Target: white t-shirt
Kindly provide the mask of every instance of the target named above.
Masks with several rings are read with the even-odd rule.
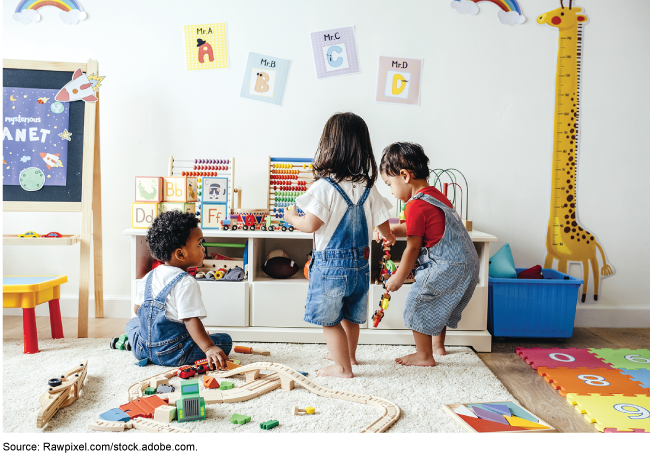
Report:
[[[193,276],[186,275],[177,282],[169,293],[165,301],[165,315],[167,319],[180,321],[187,318],[197,317],[202,320],[207,316],[207,312],[203,303],[199,284]],[[156,297],[164,288],[171,281],[184,270],[173,266],[160,265],[142,278],[138,284],[136,303],[141,306],[144,302],[144,296],[146,284],[149,274],[153,273],[152,283],[151,287],[152,297]]]
[[[302,195],[296,198],[296,204],[304,211],[309,211],[325,223],[314,233],[315,250],[320,251],[325,249],[348,208],[347,204],[342,196],[329,182],[322,178],[317,181]],[[380,195],[374,184],[363,206],[365,213],[368,231],[368,238],[372,241],[372,228],[385,222],[390,218],[389,210],[393,207],[387,199]],[[366,188],[363,183],[353,183],[349,181],[340,181],[339,185],[354,204],[358,203]]]

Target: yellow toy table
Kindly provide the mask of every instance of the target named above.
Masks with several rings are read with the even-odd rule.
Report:
[[[68,282],[66,276],[3,276],[3,308],[23,308],[24,354],[39,353],[35,313],[35,306],[49,302],[50,319],[52,338],[57,339],[64,337],[62,328],[61,315],[59,303],[60,293],[60,285]]]

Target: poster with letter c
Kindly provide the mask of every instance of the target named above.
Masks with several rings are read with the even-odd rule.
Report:
[[[379,66],[377,86],[376,101],[381,102],[412,105],[419,105],[421,72],[422,66],[422,60],[416,59],[380,56],[379,61]]]
[[[320,79],[329,77],[359,73],[360,71],[354,31],[354,27],[339,28],[315,32],[311,33],[312,50],[313,50],[317,78]]]

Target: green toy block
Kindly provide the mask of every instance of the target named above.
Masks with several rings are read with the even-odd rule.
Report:
[[[233,424],[238,424],[242,425],[247,423],[251,421],[251,417],[249,416],[237,414],[233,414],[230,421]]]
[[[235,385],[233,382],[229,382],[225,381],[220,383],[220,389],[223,390],[227,390],[232,389],[236,386]]]
[[[148,387],[145,391],[145,395],[151,395],[156,394],[157,390],[156,388],[152,387]]]
[[[279,425],[279,422],[276,420],[270,420],[260,424],[260,428],[264,430],[269,430]]]

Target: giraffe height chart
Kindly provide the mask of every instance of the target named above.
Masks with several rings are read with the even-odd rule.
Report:
[[[560,7],[539,16],[536,21],[542,25],[546,24],[559,30],[555,101],[553,146],[550,191],[550,211],[546,241],[547,254],[543,268],[552,268],[555,260],[559,261],[556,270],[566,273],[569,262],[581,263],[584,282],[581,301],[586,303],[587,293],[593,294],[593,300],[597,302],[599,293],[600,275],[605,278],[613,274],[614,270],[608,263],[606,255],[595,234],[584,227],[578,217],[578,201],[577,196],[580,117],[580,88],[584,41],[583,40],[583,26],[589,21],[582,8],[572,6],[572,0],[560,0]],[[602,256],[603,267],[599,270],[598,253]],[[593,285],[589,280],[590,267],[593,274]],[[563,5],[565,1],[569,2],[568,6]]]

